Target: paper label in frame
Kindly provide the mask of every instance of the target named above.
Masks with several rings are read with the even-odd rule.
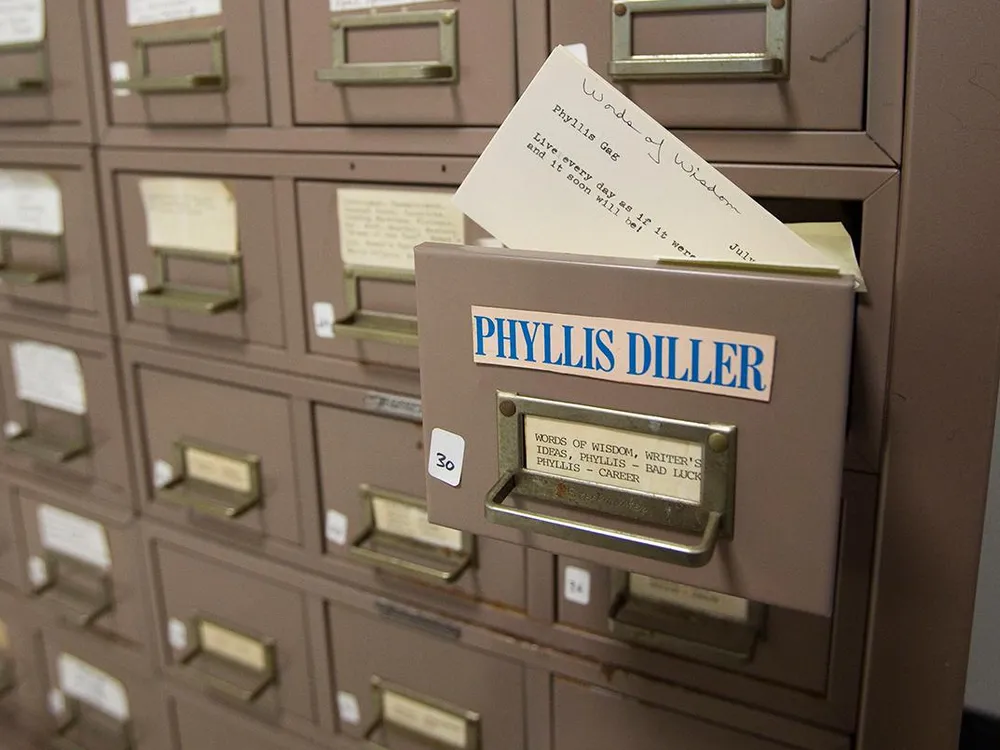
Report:
[[[774,336],[768,335],[679,325],[562,314],[471,306],[473,359],[477,363],[548,371],[597,379],[708,393],[760,401],[770,401],[776,341]]]
[[[180,249],[215,253],[223,255],[235,255],[238,251],[238,221],[236,199],[222,180],[187,178],[156,178],[146,177],[139,180],[139,187],[146,217],[147,243],[150,248]]]
[[[406,504],[386,497],[374,496],[372,500],[372,511],[375,528],[383,532],[410,539],[430,545],[461,552],[463,546],[462,531],[430,523],[426,509]]]
[[[419,397],[411,397],[375,392],[367,392],[364,398],[364,407],[370,411],[420,422],[422,418],[422,405]]]
[[[64,220],[61,190],[57,182],[48,174],[38,171],[0,169],[0,230],[4,230],[51,236],[61,236],[64,231]]]
[[[37,507],[37,516],[40,539],[44,549],[63,555],[103,570],[109,570],[113,564],[105,527],[102,524],[55,507],[43,504]]]
[[[338,12],[369,9],[381,7],[400,6],[406,6],[435,1],[436,0],[329,0],[330,12]]]
[[[70,654],[63,653],[59,655],[57,664],[60,688],[67,695],[91,706],[120,722],[128,721],[130,714],[127,693],[122,683],[113,677]]]
[[[464,244],[464,216],[453,204],[451,193],[422,190],[405,190],[338,188],[337,193],[337,210],[341,258],[345,265],[413,272],[414,268],[414,247],[424,242]]]
[[[0,47],[17,44],[36,43],[43,41],[45,37],[45,7],[44,0],[0,0]]]
[[[127,0],[127,22],[129,26],[141,26],[220,15],[222,11],[222,0]]]
[[[581,480],[606,486],[653,494],[694,503],[700,503],[702,487],[703,446],[699,443],[600,426],[526,414],[524,422],[525,468],[551,475]]]
[[[267,649],[260,641],[207,621],[201,621],[198,625],[198,631],[201,647],[205,651],[237,663],[250,669],[259,672],[266,671],[268,664]]]
[[[467,746],[468,725],[464,718],[389,690],[384,690],[382,694],[382,708],[384,721],[445,745],[462,750]]]
[[[76,353],[68,349],[36,341],[21,341],[10,344],[17,399],[79,415],[85,414],[87,410],[87,401],[82,369]]]
[[[10,641],[8,629],[6,623],[2,620],[0,620],[0,651],[5,652],[10,649]]]
[[[670,604],[687,610],[720,618],[745,623],[749,620],[749,601],[742,598],[670,581],[655,578],[639,574],[631,573],[628,581],[629,592],[636,597],[655,602]]]
[[[186,474],[192,479],[199,480],[238,492],[249,493],[253,485],[253,478],[251,466],[244,461],[195,447],[184,447]]]

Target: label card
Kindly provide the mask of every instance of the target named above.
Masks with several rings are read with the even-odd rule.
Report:
[[[650,601],[669,604],[691,611],[719,618],[745,623],[749,620],[749,601],[739,597],[715,592],[691,586],[638,574],[630,573],[628,584],[629,591],[632,595]]]
[[[413,247],[424,242],[436,242],[464,244],[464,216],[453,204],[451,193],[429,191],[340,188],[337,192],[337,208],[341,258],[345,265],[369,267],[412,272],[414,268]]]
[[[770,401],[776,341],[775,336],[669,324],[472,306],[473,359],[477,363],[549,371],[597,379],[708,393],[760,401]]]
[[[419,398],[376,392],[372,391],[365,394],[364,401],[364,406],[367,410],[391,416],[398,417],[418,422],[422,420],[422,404]]]
[[[209,17],[222,14],[222,0],[127,0],[127,22],[129,26],[142,26],[198,18]]]
[[[139,303],[139,294],[148,289],[148,281],[145,275],[141,274],[130,274],[128,278],[129,295],[132,306],[137,306]]]
[[[40,537],[43,548],[66,556],[103,570],[109,570],[113,564],[105,527],[97,522],[49,505],[38,505],[37,516]]]
[[[207,621],[201,621],[198,625],[198,632],[201,646],[204,651],[234,662],[257,672],[264,672],[268,667],[268,656],[266,647],[260,641]]]
[[[153,487],[156,489],[161,489],[172,483],[175,477],[174,467],[168,462],[161,459],[156,459],[153,465]]]
[[[0,230],[5,230],[52,236],[61,236],[64,232],[64,221],[61,191],[57,182],[49,175],[43,172],[22,170],[12,170],[2,169],[0,173]]]
[[[188,477],[238,492],[249,493],[253,486],[253,475],[251,466],[245,462],[202,449],[188,446],[184,448],[184,452],[186,472]]]
[[[47,706],[50,714],[55,717],[61,717],[65,715],[67,709],[65,695],[60,689],[51,689],[47,695]]]
[[[76,353],[68,349],[35,341],[19,341],[10,345],[17,399],[79,415],[87,414],[87,402],[82,369]]]
[[[701,503],[703,446],[698,443],[619,429],[531,415],[524,415],[525,468],[551,475],[586,481],[596,484],[653,494],[694,503]]]
[[[428,467],[429,475],[456,488],[460,485],[464,459],[465,439],[461,436],[441,428],[433,428],[429,450]]]
[[[326,540],[334,544],[343,545],[347,543],[348,525],[348,520],[346,515],[334,510],[327,510],[325,518],[325,536]]]
[[[383,718],[387,723],[403,728],[448,747],[465,750],[468,740],[468,726],[465,719],[452,713],[389,690],[383,690],[382,695],[382,708]]]
[[[564,590],[563,595],[565,600],[577,604],[585,606],[589,604],[590,598],[590,594],[591,574],[585,569],[567,565],[564,570]]]
[[[46,562],[42,557],[36,556],[30,556],[28,559],[28,579],[33,589],[40,589],[46,585],[49,581],[48,567]]]
[[[414,506],[385,497],[375,496],[372,499],[372,511],[375,528],[383,532],[410,539],[433,546],[458,551],[463,550],[463,538],[460,530],[437,525],[429,522],[426,509]]]
[[[238,254],[238,224],[236,199],[222,180],[183,178],[147,178],[140,179],[139,185],[146,218],[147,242],[150,248],[181,249],[231,255]]]
[[[329,339],[335,338],[335,333],[334,326],[336,321],[334,307],[330,302],[313,302],[312,309],[313,323],[315,335],[320,338]]]
[[[71,655],[63,653],[58,658],[59,685],[65,694],[91,706],[120,722],[128,721],[130,714],[129,704],[126,690],[121,682],[102,671]]]
[[[339,717],[342,722],[352,724],[356,724],[360,723],[361,715],[359,703],[357,698],[354,694],[343,691],[338,691],[336,698]]]
[[[173,650],[177,652],[186,652],[189,646],[188,627],[181,619],[171,617],[168,621],[167,635],[168,643]]]
[[[330,12],[336,12],[369,9],[378,7],[399,6],[407,6],[427,2],[432,2],[436,0],[329,0]]]
[[[8,45],[27,43],[37,43],[45,40],[45,9],[44,0],[0,0],[0,47]]]

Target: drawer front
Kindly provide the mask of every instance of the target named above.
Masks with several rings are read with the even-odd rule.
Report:
[[[519,609],[525,608],[525,554],[520,546],[430,525],[426,518],[422,427],[417,423],[319,405],[314,410],[323,508],[327,521],[327,554],[340,556],[347,555],[365,565],[372,565],[388,576],[439,585],[442,590]]]
[[[17,508],[15,502],[16,490],[5,481],[0,481],[0,586],[9,593],[23,592],[25,581],[25,573],[22,567],[23,551],[23,537],[18,521]]]
[[[458,639],[460,628],[445,621],[432,621],[442,635],[438,636],[331,604],[329,615],[341,733],[359,739],[366,736],[386,747],[450,747],[462,750],[525,747],[526,739],[524,670],[520,665],[467,648],[447,635],[450,630]],[[422,627],[418,617],[407,611],[416,629]],[[387,615],[396,611],[388,604]]]
[[[113,639],[124,645],[142,646],[146,643],[147,623],[145,616],[145,582],[138,526],[109,522],[94,513],[82,513],[47,495],[22,488],[18,490],[18,506],[23,526],[28,568],[31,572],[31,586],[35,594],[63,622]]]
[[[216,4],[222,13],[198,17],[198,4],[176,4],[158,11],[155,3],[112,0],[102,8],[103,40],[106,54],[104,74],[108,79],[110,121],[113,125],[158,127],[183,126],[263,126],[269,123],[262,13],[261,1],[225,0]],[[128,8],[134,8],[136,14],[130,20]],[[211,2],[200,6],[214,11]]]
[[[14,713],[20,717],[35,720],[44,714],[44,694],[43,681],[39,672],[39,649],[41,645],[41,635],[37,627],[16,617],[14,613],[0,606],[0,711]]]
[[[190,523],[234,540],[259,544],[299,547],[302,543],[302,524],[297,476],[295,470],[291,399],[287,395],[199,378],[177,370],[133,362],[131,370],[141,416],[145,504],[155,513],[179,522]]]
[[[383,7],[373,12],[331,12],[330,8],[352,4],[322,0],[288,1],[295,117],[299,125],[440,125],[499,126],[516,98],[515,14],[512,0],[469,0],[412,4],[404,10],[399,7]]]
[[[160,583],[158,629],[168,644],[165,653],[167,672],[190,685],[205,690],[210,697],[263,720],[285,726],[317,722],[312,687],[315,677],[306,617],[306,597],[300,590],[242,571],[236,567],[161,543],[155,546],[153,563]]]
[[[0,200],[13,210],[10,219],[0,224],[0,282],[0,312],[90,330],[108,331],[109,323],[104,246],[100,229],[95,172],[89,154],[81,150],[68,159],[65,153],[45,149],[0,149]]]
[[[726,4],[697,0],[683,4],[660,0],[625,0],[611,4],[602,0],[554,0],[550,3],[551,45],[585,43],[591,68],[614,83],[640,107],[668,128],[825,130],[860,130],[863,126],[865,87],[867,2],[854,0],[834,5],[817,0],[775,3],[757,0]]]

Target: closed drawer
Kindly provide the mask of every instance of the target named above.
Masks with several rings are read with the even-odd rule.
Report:
[[[430,745],[466,749],[516,748],[526,746],[525,695],[524,668],[517,663],[486,654],[460,644],[461,626],[444,620],[424,619],[419,613],[384,602],[382,619],[330,604],[329,619],[341,732],[355,739],[367,738],[382,747],[418,748]]]
[[[44,689],[39,667],[40,632],[35,625],[18,617],[5,606],[0,608],[0,712],[14,714],[20,719],[28,719],[32,724],[44,715]]]
[[[89,330],[107,332],[110,328],[106,263],[100,227],[95,173],[89,152],[83,149],[63,150],[20,148],[0,148],[0,260],[0,313]]]
[[[295,119],[299,125],[444,125],[493,126],[501,123],[516,98],[516,53],[514,3],[510,0],[463,0],[459,2],[428,2],[401,7],[381,7],[374,11],[342,12],[355,4],[338,0],[307,0],[288,3]]]
[[[177,3],[166,6],[160,3],[113,0],[102,6],[102,34],[109,95],[107,103],[111,125],[148,127],[193,126],[265,126],[269,120],[261,1],[223,0],[204,3]]]
[[[627,0],[611,3],[600,0],[553,0],[550,4],[551,44],[586,43],[591,68],[614,83],[640,107],[668,128],[828,130],[862,130],[865,98],[867,2],[854,0],[834,5],[817,0],[781,1],[755,0],[721,3],[710,0]]]
[[[62,623],[89,631],[117,642],[121,646],[142,647],[146,641],[145,595],[146,585],[138,527],[133,524],[112,520],[97,512],[80,510],[78,503],[68,504],[46,494],[23,488],[17,490],[19,516],[23,525],[30,584],[34,593]]]
[[[71,492],[88,495],[123,507],[131,507],[129,456],[124,435],[123,415],[116,356],[112,345],[107,339],[83,334],[73,334],[6,321],[0,327],[0,381],[3,391],[4,444],[3,459],[11,468]]]
[[[428,523],[426,511],[422,428],[418,422],[386,417],[317,404],[314,411],[317,449],[323,508],[326,516],[326,554],[351,558],[384,574],[389,580],[431,584],[442,593],[448,592],[481,601],[497,603],[521,610],[525,609],[525,551],[518,545],[481,537]]]

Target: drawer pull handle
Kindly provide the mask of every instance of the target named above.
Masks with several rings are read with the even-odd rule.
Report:
[[[261,475],[261,460],[259,456],[218,447],[185,438],[175,442],[174,447],[176,465],[180,468],[177,476],[164,486],[155,490],[153,499],[184,507],[201,514],[230,519],[238,518],[262,502]],[[206,472],[192,467],[195,460],[202,466],[209,465],[214,475],[221,470],[226,473],[222,476],[200,476]]]
[[[35,53],[37,61],[37,73],[31,76],[0,77],[0,95],[11,95],[44,93],[49,89],[50,77],[47,50],[44,42],[30,42],[0,46],[0,55],[31,53]]]
[[[68,439],[62,436],[57,436],[44,433],[37,427],[37,416],[35,403],[28,401],[22,401],[25,410],[26,424],[16,434],[6,437],[5,442],[10,450],[41,460],[55,464],[65,463],[90,451],[89,426],[85,415],[72,414],[68,412],[59,412],[75,419],[76,435]]]
[[[368,526],[351,545],[349,551],[352,556],[385,570],[402,573],[438,583],[453,583],[474,563],[474,536],[463,531],[461,549],[457,551],[379,528],[375,507],[377,503],[390,503],[402,509],[404,513],[426,515],[426,504],[420,499],[363,485],[360,489],[362,500],[369,518]]]
[[[64,239],[63,235],[53,236],[29,233],[6,231],[0,231],[0,279],[5,283],[13,285],[37,285],[47,282],[60,280],[65,277],[67,263]],[[52,240],[56,256],[56,263],[51,266],[46,266],[31,264],[15,265],[12,259],[12,249],[13,239],[19,237],[35,239],[41,238]]]
[[[198,635],[196,646],[180,660],[187,669],[198,673],[201,682],[207,689],[242,703],[252,703],[269,687],[276,682],[276,645],[269,639],[259,640],[197,617],[195,631]]]
[[[384,680],[379,675],[372,675],[371,681],[374,721],[363,737],[369,750],[388,750],[389,743],[384,741],[386,735],[393,731],[420,740],[429,747],[445,750],[481,750],[481,718],[480,714]]]
[[[363,310],[360,306],[360,283],[362,279],[394,282],[404,284],[413,284],[414,274],[409,271],[401,271],[367,267],[344,266],[345,296],[348,312],[345,318],[334,322],[334,334],[367,341],[407,346],[418,346],[418,326],[416,317],[399,314]]]
[[[365,85],[451,83],[458,80],[457,10],[431,10],[348,15],[334,17],[330,22],[331,31],[332,61],[330,68],[316,70],[315,74],[318,81],[344,85]],[[439,29],[439,61],[349,63],[347,59],[347,31],[351,29],[410,26],[437,24]]]
[[[206,315],[215,315],[242,307],[244,296],[241,255],[227,255],[209,252],[170,248],[153,248],[155,263],[155,274],[153,284],[137,296],[139,306],[160,308]],[[228,289],[224,293],[170,284],[168,263],[170,259],[186,260],[226,266],[228,278]]]
[[[609,76],[615,81],[681,79],[771,79],[787,77],[789,71],[788,48],[790,2],[777,3],[770,0],[616,0],[612,4],[612,58],[609,64]],[[648,13],[660,13],[692,11],[756,10],[765,10],[766,44],[764,53],[725,53],[633,55],[633,26],[636,20],[633,16]]]
[[[222,92],[228,88],[224,28],[213,29],[182,32],[149,37],[138,37],[133,40],[135,55],[135,76],[127,80],[113,81],[111,86],[115,89],[143,93],[167,93]],[[210,71],[176,76],[154,77],[149,74],[149,48],[156,46],[173,46],[207,41],[211,47],[212,66]]]
[[[57,726],[55,735],[50,742],[54,750],[131,750],[133,746],[129,721],[122,722],[79,701],[66,696],[66,715]]]
[[[60,554],[49,551],[45,556],[48,572],[48,582],[35,590],[35,594],[51,600],[67,612],[67,618],[78,627],[89,627],[99,618],[113,609],[114,602],[111,581],[106,571]]]

